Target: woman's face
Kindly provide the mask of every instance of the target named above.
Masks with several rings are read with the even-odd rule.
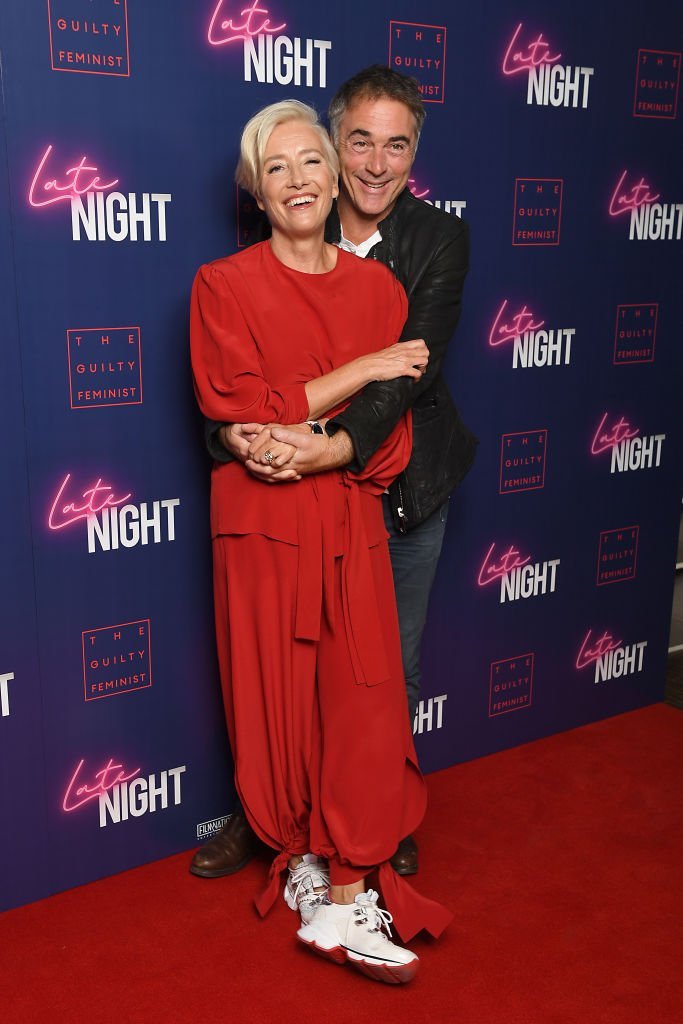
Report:
[[[301,121],[288,121],[276,127],[271,134],[265,150],[258,205],[267,215],[273,229],[289,237],[303,238],[318,233],[324,226],[333,200],[338,194],[336,177],[324,157],[318,132],[310,125]]]

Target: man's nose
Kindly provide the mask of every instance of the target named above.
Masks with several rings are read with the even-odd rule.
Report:
[[[379,177],[386,170],[386,156],[383,147],[379,147],[375,146],[370,150],[366,164],[367,171]]]

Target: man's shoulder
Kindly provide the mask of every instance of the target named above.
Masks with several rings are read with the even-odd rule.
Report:
[[[401,196],[400,204],[397,209],[396,225],[401,235],[411,231],[428,232],[435,233],[437,237],[447,240],[454,240],[467,234],[468,230],[466,222],[456,215],[444,211],[421,199],[414,196],[407,188]]]

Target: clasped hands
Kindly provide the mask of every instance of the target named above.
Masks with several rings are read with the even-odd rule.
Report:
[[[273,424],[244,423],[223,425],[219,430],[219,437],[225,448],[254,476],[268,483],[299,481],[303,476],[341,467],[352,461],[354,453],[350,436],[343,430],[338,430],[332,438],[325,433],[313,433],[308,423],[285,425]],[[356,375],[360,372],[364,383],[375,381],[392,381],[399,377],[411,377],[414,383],[421,381],[427,370],[429,352],[423,338],[396,343],[381,350],[357,358],[346,366],[355,368]]]
[[[323,471],[341,463],[334,458],[332,450],[332,439],[326,434],[313,434],[308,423],[290,425],[246,423],[226,425],[220,428],[219,435],[224,447],[254,476],[268,483],[299,481],[303,475]],[[269,451],[271,458],[264,458]]]

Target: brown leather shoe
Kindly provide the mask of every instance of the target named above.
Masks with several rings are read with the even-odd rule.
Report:
[[[404,876],[417,874],[418,870],[418,848],[415,839],[410,835],[400,841],[397,849],[390,862],[397,874]]]
[[[217,878],[235,873],[245,866],[253,856],[256,837],[249,824],[241,807],[238,807],[226,823],[214,837],[196,851],[192,859],[189,869],[194,875],[205,878]]]

